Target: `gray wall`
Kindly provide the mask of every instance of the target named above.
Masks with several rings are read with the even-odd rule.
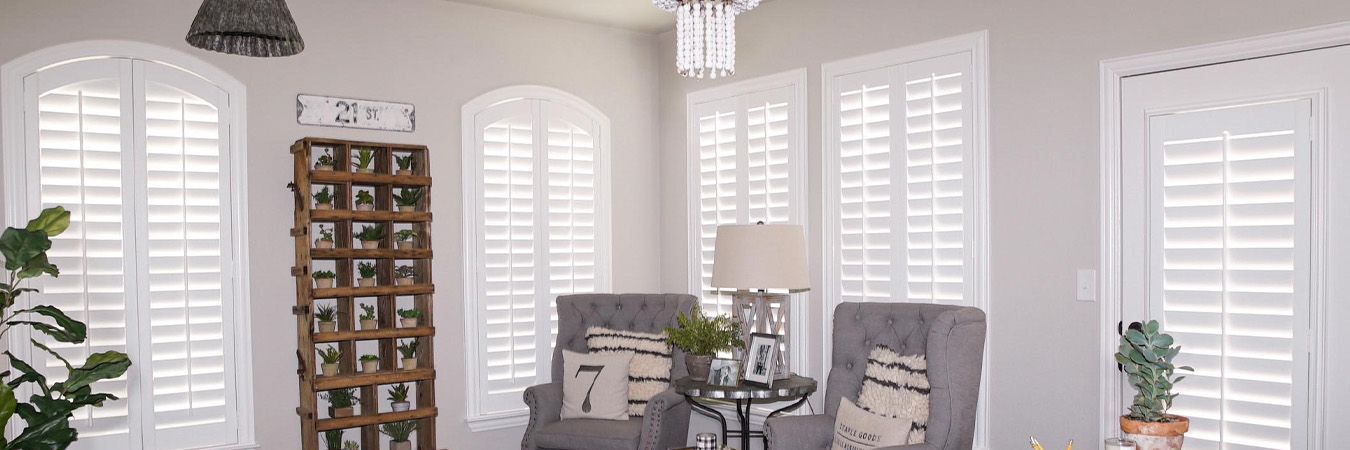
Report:
[[[1350,20],[1350,3],[1343,0],[1132,0],[1126,1],[1066,0],[973,1],[969,0],[774,0],[738,18],[738,74],[730,80],[688,80],[675,75],[672,32],[661,35],[661,135],[663,286],[668,291],[687,289],[686,171],[685,94],[722,83],[804,67],[809,71],[810,244],[820,262],[820,65],[834,60],[989,29],[990,50],[991,304],[991,449],[1023,449],[1028,433],[1045,443],[1062,443],[1073,437],[1084,450],[1097,448],[1100,363],[1098,359],[1100,304],[1075,302],[1075,269],[1097,267],[1099,216],[1098,63],[1102,60]],[[820,366],[821,344],[828,342],[828,330],[812,329],[812,373]],[[817,286],[822,267],[812,267]],[[812,301],[823,302],[817,289]]]
[[[291,195],[285,186],[292,176],[288,146],[303,135],[430,145],[433,155],[436,273],[439,336],[435,339],[440,369],[438,382],[439,440],[445,449],[518,448],[522,428],[472,434],[464,424],[464,396],[460,222],[460,108],[467,100],[495,88],[517,84],[543,84],[569,91],[593,103],[612,119],[614,223],[615,287],[617,291],[653,291],[659,289],[658,158],[655,146],[656,126],[657,63],[652,35],[501,11],[439,0],[362,1],[354,0],[294,0],[288,1],[309,47],[299,56],[270,60],[228,56],[192,49],[183,42],[200,0],[3,0],[0,4],[0,63],[52,45],[92,39],[136,40],[180,50],[210,62],[242,81],[248,90],[252,323],[257,436],[266,449],[298,449],[297,386],[295,375],[294,284],[288,273],[293,261],[289,236]],[[418,108],[418,131],[411,134],[297,126],[293,112],[298,92],[412,102]]]

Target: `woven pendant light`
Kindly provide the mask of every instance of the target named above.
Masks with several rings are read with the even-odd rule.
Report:
[[[191,46],[207,50],[252,57],[268,57],[289,56],[300,53],[304,48],[303,40],[284,0],[204,0],[185,39]]]

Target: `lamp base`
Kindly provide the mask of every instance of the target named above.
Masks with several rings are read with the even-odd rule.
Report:
[[[743,340],[748,346],[752,333],[767,333],[781,336],[776,357],[778,361],[774,375],[774,380],[791,378],[790,345],[791,330],[790,321],[789,294],[753,292],[738,292],[733,295],[733,317],[741,322],[743,334]],[[738,352],[738,358],[744,359],[743,350]]]

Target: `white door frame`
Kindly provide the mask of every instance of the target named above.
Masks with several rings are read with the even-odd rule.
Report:
[[[1121,321],[1121,198],[1121,166],[1122,108],[1121,87],[1124,78],[1139,75],[1345,45],[1350,45],[1350,22],[1335,24],[1101,61],[1100,66],[1100,123],[1101,171],[1100,264],[1102,279],[1099,288],[1101,303],[1101,325],[1099,363],[1102,368],[1099,395],[1099,437],[1103,439],[1118,436],[1118,416],[1124,409],[1119,393],[1123,386],[1121,379],[1112,368],[1118,339],[1114,325]],[[1311,339],[1314,361],[1325,361],[1324,292],[1315,266],[1312,289],[1313,303],[1310,313],[1318,321],[1316,334]],[[1325,400],[1314,394],[1310,400],[1310,450],[1324,449]],[[1326,380],[1324,365],[1318,364],[1310,374],[1310,392],[1321,392]],[[1314,212],[1314,234],[1324,229],[1323,219]],[[1316,130],[1325,143],[1325,126]]]

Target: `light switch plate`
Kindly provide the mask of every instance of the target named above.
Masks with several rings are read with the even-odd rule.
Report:
[[[1096,300],[1096,271],[1091,269],[1079,269],[1077,272],[1076,297],[1078,301],[1092,302]]]

